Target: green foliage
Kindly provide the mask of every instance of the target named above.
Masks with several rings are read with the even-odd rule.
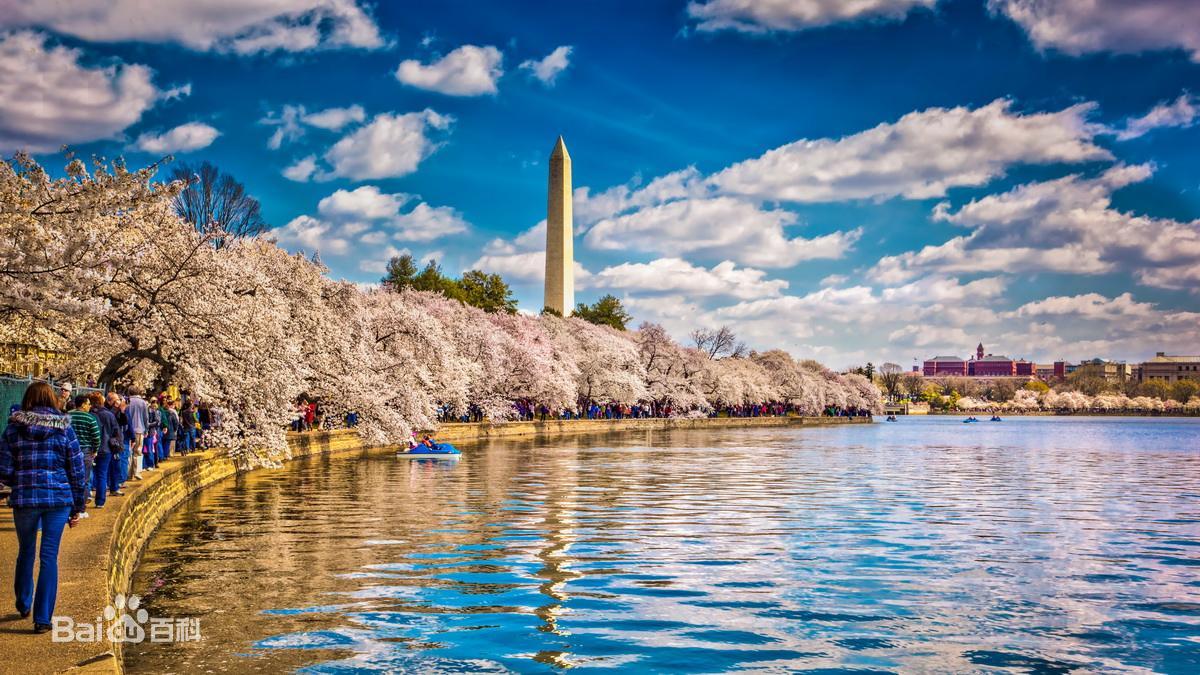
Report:
[[[999,379],[988,382],[983,388],[983,395],[987,400],[995,402],[1006,402],[1012,400],[1016,392],[1017,386],[1013,381],[1006,379]]]
[[[902,385],[904,392],[908,395],[910,399],[917,400],[921,395],[926,384],[924,378],[921,374],[913,372],[908,372],[903,375],[902,380]]]
[[[876,369],[872,362],[868,362],[865,366],[860,366],[849,369],[849,373],[862,375],[868,379],[873,381]]]
[[[547,306],[541,310],[541,315],[546,316],[552,316],[562,318],[562,313],[557,310]]]
[[[1081,365],[1074,372],[1069,374],[1066,379],[1066,384],[1070,389],[1081,392],[1089,396],[1095,396],[1105,392],[1110,388],[1104,376],[1103,366],[1097,365]]]
[[[468,304],[478,307],[488,312],[503,312],[511,314],[516,313],[517,303],[509,287],[497,273],[490,274],[477,270],[471,270],[464,273],[457,283],[463,296],[462,300]]]
[[[1166,399],[1170,397],[1171,392],[1171,388],[1169,384],[1162,380],[1149,380],[1140,384],[1137,390],[1137,394],[1143,396],[1148,396],[1153,398]]]
[[[888,397],[890,401],[896,400],[900,394],[903,388],[902,383],[902,379],[904,375],[903,370],[898,364],[892,363],[884,363],[879,369],[876,381],[878,385]]]
[[[606,325],[619,330],[625,330],[627,325],[632,319],[631,315],[626,311],[619,299],[609,293],[590,306],[580,302],[575,309],[573,315],[586,321],[599,325]]]
[[[411,254],[392,257],[388,262],[385,276],[381,279],[382,283],[397,291],[412,287],[414,279],[417,273],[417,267]]]
[[[1041,380],[1031,380],[1024,385],[1025,389],[1039,394],[1043,394],[1049,391],[1051,387]]]
[[[510,288],[498,274],[490,274],[477,270],[466,271],[458,281],[443,274],[438,264],[431,259],[419,273],[413,255],[405,254],[393,258],[389,261],[386,274],[380,281],[387,287],[396,291],[407,289],[437,293],[464,303],[478,307],[488,312],[516,313],[517,304]]]
[[[1200,392],[1200,382],[1193,380],[1180,380],[1172,384],[1170,397],[1175,400],[1181,403],[1185,403]]]

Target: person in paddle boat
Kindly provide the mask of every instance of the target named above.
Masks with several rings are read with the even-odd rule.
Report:
[[[440,444],[429,435],[425,435],[422,439],[418,441],[416,432],[412,432],[411,436],[408,442],[407,452],[424,452],[428,450],[440,450]]]

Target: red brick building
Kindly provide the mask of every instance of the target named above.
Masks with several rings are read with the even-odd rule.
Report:
[[[989,354],[972,360],[968,364],[968,375],[976,377],[1013,377],[1017,375],[1016,361],[1006,356],[998,356]]]
[[[926,377],[947,376],[966,376],[968,373],[968,368],[967,361],[955,356],[936,356],[923,362],[923,373]]]
[[[947,376],[962,376],[988,378],[995,377],[1036,377],[1038,368],[1037,364],[1024,360],[1016,360],[1006,356],[987,354],[983,345],[979,343],[974,357],[967,360],[954,356],[936,356],[931,359],[924,361],[923,374],[928,377]]]

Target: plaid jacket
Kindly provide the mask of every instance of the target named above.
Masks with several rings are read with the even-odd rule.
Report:
[[[13,412],[0,440],[0,482],[12,487],[11,505],[20,508],[72,507],[72,513],[85,511],[88,495],[83,455],[68,416],[50,408],[39,408],[34,410]]]

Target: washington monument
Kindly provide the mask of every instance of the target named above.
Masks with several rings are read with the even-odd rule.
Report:
[[[573,256],[573,226],[571,160],[562,137],[560,135],[550,157],[548,196],[547,235],[545,255],[545,290],[544,307],[557,311],[564,316],[568,316],[574,307]]]

